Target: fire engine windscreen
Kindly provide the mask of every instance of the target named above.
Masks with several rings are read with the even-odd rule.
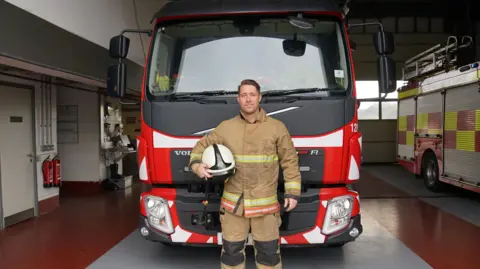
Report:
[[[330,88],[341,92],[349,87],[350,77],[345,37],[340,23],[334,20],[308,18],[313,25],[311,29],[302,29],[291,24],[287,17],[258,19],[253,21],[221,20],[186,22],[162,26],[155,32],[151,57],[149,66],[147,90],[154,96],[176,93],[191,93],[207,91],[235,91],[240,81],[247,78],[255,79],[261,84],[262,91],[283,90],[302,88]],[[284,51],[284,44],[294,44],[290,49],[302,48],[294,41],[302,41],[306,43],[305,52],[301,55]]]

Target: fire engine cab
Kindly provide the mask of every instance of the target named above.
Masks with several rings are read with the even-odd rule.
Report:
[[[302,193],[297,207],[292,212],[282,212],[281,245],[317,245],[340,246],[357,238],[363,231],[361,222],[359,196],[351,187],[360,177],[361,150],[362,136],[358,128],[357,108],[359,104],[356,97],[355,80],[348,29],[356,25],[347,25],[345,18],[348,8],[341,9],[333,0],[246,1],[242,0],[181,0],[168,2],[154,15],[154,30],[130,30],[124,32],[142,32],[152,36],[145,67],[141,101],[141,135],[137,136],[139,173],[140,180],[152,188],[140,195],[139,231],[145,239],[170,244],[203,245],[220,245],[222,241],[219,219],[220,199],[223,189],[223,182],[212,184],[198,178],[188,168],[190,151],[198,140],[212,130],[222,121],[238,114],[237,87],[241,80],[248,78],[259,81],[263,89],[261,106],[270,116],[282,121],[287,127],[298,151],[302,185]],[[395,65],[389,55],[394,51],[392,35],[384,31],[379,23],[379,31],[372,36],[378,56],[379,89],[386,94],[396,90]],[[129,40],[123,33],[110,41],[110,55],[119,61],[108,70],[108,89],[111,96],[121,98],[126,88],[126,66],[122,61],[128,54]],[[283,204],[283,176],[280,170],[278,201]],[[202,203],[207,195],[209,203]]]

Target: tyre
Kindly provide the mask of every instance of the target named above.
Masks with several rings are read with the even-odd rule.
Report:
[[[443,189],[444,183],[439,180],[439,176],[440,176],[438,164],[436,156],[431,152],[426,152],[423,158],[422,165],[422,172],[424,184],[426,188],[433,192],[439,192]]]

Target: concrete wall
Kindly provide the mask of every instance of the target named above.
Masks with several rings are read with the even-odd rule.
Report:
[[[51,110],[52,136],[50,141],[54,148],[52,150],[44,151],[41,150],[42,142],[41,119],[41,113],[42,109],[41,102],[41,91],[40,89],[41,83],[39,82],[23,79],[14,78],[9,76],[0,75],[0,80],[7,82],[25,85],[35,88],[35,125],[36,141],[37,163],[36,167],[38,199],[39,202],[59,195],[59,188],[43,188],[42,162],[49,154],[52,158],[57,154],[56,119],[56,89],[55,85],[51,85],[52,92],[52,96],[50,108]],[[29,78],[40,79],[40,76],[33,75],[29,75]],[[16,94],[13,91],[12,94]]]
[[[55,70],[90,78],[105,83],[108,66],[115,61],[108,56],[108,50],[103,47],[65,30],[5,1],[0,1],[0,35],[3,39],[0,43],[0,56],[5,56],[20,61],[45,67]],[[56,9],[62,7],[61,3],[70,4],[74,2],[81,3],[96,3],[97,1],[19,1],[11,1],[26,8],[30,7],[34,10],[40,8],[49,10],[50,14],[56,14],[62,18],[62,22],[76,18],[73,22],[78,29],[104,31],[103,22],[98,19],[108,17],[109,13],[95,14],[95,6],[91,6],[91,10],[86,13],[78,12],[78,6],[72,5],[68,12]],[[132,61],[128,61],[128,88],[140,90],[143,68]],[[104,32],[104,39],[103,44],[108,43],[113,31]],[[109,23],[115,26],[119,22],[113,21]],[[115,6],[114,1],[110,1],[110,6]],[[93,21],[92,25],[86,24]],[[120,29],[123,24],[119,24]]]
[[[395,162],[396,157],[396,128],[397,120],[359,120],[359,129],[362,133],[362,147],[363,163],[370,163]]]
[[[388,95],[386,100],[379,102],[362,102],[359,112],[359,127],[363,134],[363,163],[394,162],[396,153],[396,130],[397,92]],[[447,40],[447,35],[443,33],[443,18],[415,18],[381,18],[351,19],[349,23],[356,23],[381,21],[385,31],[393,32],[395,40],[395,52],[391,57],[396,63],[397,88],[401,86],[403,64],[406,60],[427,49],[439,43],[444,44]],[[357,92],[359,99],[374,98],[381,97],[378,88],[378,77],[376,67],[377,56],[372,40],[372,34],[379,29],[375,26],[366,26],[364,27],[352,28],[350,38],[357,44],[357,48],[353,55],[357,84]]]
[[[426,18],[412,18],[384,18],[380,19],[372,18],[367,18],[363,20],[357,19],[351,19],[349,22],[353,24],[356,23],[380,21],[383,25],[385,31],[393,32],[395,40],[395,52],[391,56],[397,64],[397,81],[402,79],[401,71],[404,61],[429,48],[439,43],[446,43],[447,39],[447,35],[443,33],[443,18],[433,18],[429,20]],[[353,54],[356,76],[357,80],[377,80],[376,65],[377,56],[372,41],[372,35],[379,29],[375,26],[365,26],[361,27],[352,28],[350,38],[357,43],[357,49]]]
[[[78,143],[59,143],[58,148],[62,161],[62,169],[63,181],[68,182],[68,181],[99,182],[98,166],[100,162],[100,113],[99,94],[95,92],[89,92],[58,86],[58,94],[57,105],[73,105],[78,107]]]

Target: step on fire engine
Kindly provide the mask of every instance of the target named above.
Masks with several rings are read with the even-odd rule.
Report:
[[[398,90],[398,121],[397,144],[397,161],[415,175],[423,177],[425,186],[432,191],[440,191],[446,184],[450,184],[473,191],[480,192],[480,100],[479,83],[480,75],[479,64],[473,57],[475,48],[471,36],[450,36],[444,46],[439,44],[421,53],[406,61],[403,70],[403,79],[409,82]]]

